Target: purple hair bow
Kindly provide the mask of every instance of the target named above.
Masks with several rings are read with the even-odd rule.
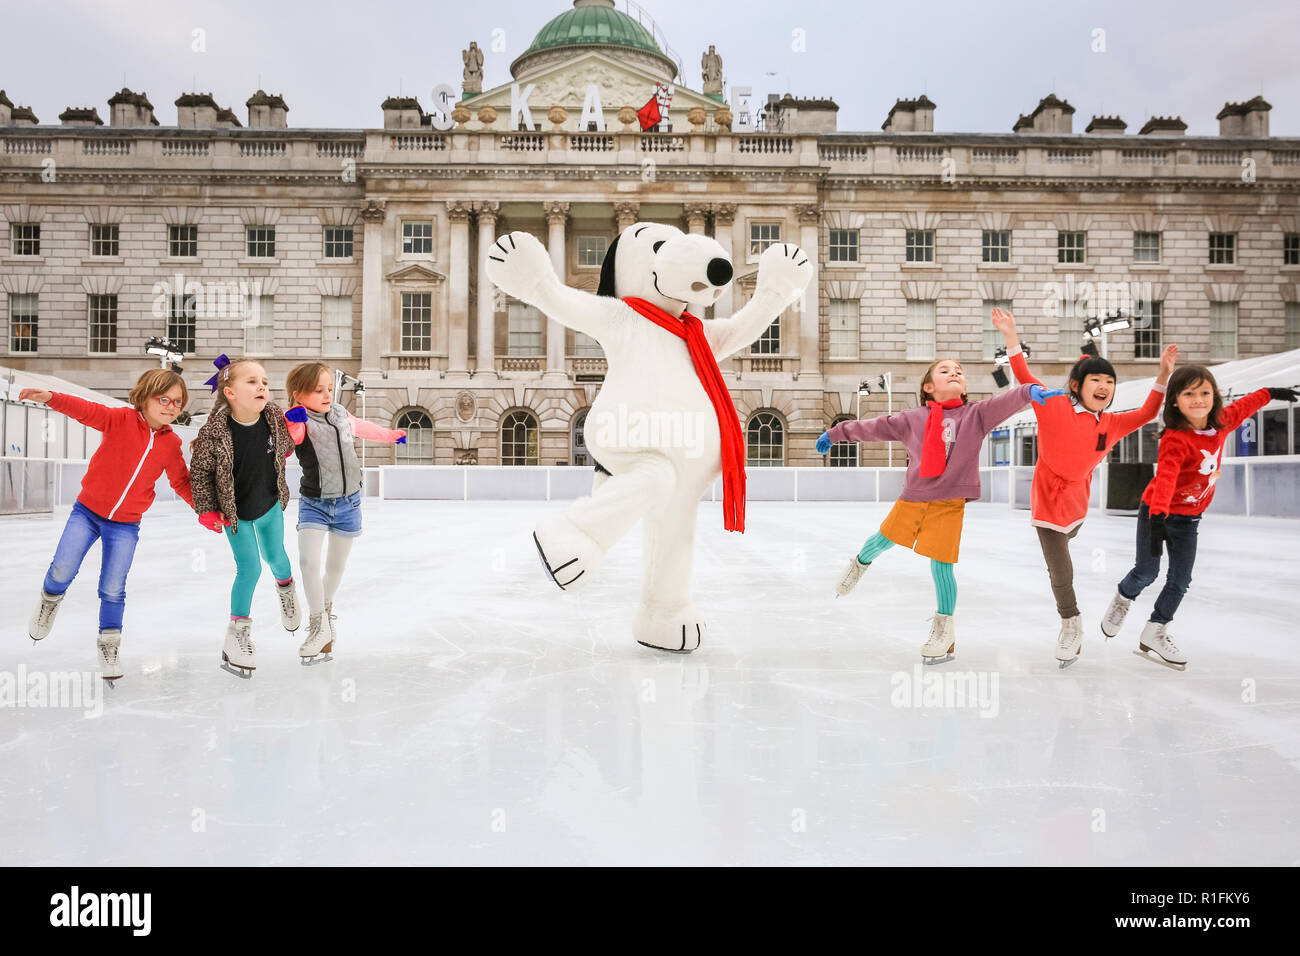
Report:
[[[212,364],[217,368],[217,373],[203,383],[209,386],[214,394],[217,389],[217,382],[222,370],[231,363],[227,355],[223,353],[213,360]]]

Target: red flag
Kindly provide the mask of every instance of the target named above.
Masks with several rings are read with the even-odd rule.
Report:
[[[659,123],[662,119],[657,92],[650,99],[637,113],[642,131],[648,130]]]

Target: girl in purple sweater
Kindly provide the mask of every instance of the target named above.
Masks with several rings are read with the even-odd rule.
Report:
[[[900,441],[910,454],[902,494],[881,526],[851,562],[836,587],[837,596],[848,594],[874,559],[897,543],[929,558],[939,606],[921,653],[926,665],[952,660],[955,649],[953,622],[957,587],[953,569],[958,557],[965,502],[981,496],[977,457],[984,437],[1001,422],[1029,404],[1065,393],[1061,390],[1049,390],[1037,385],[1022,385],[1009,392],[977,403],[968,403],[962,365],[952,358],[935,361],[921,379],[919,407],[868,420],[841,422],[817,439],[817,450],[825,455],[835,441]]]

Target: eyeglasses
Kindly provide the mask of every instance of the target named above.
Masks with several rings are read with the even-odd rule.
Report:
[[[184,404],[183,399],[174,399],[164,395],[156,396],[156,397],[161,406],[166,407],[174,406],[179,410]]]

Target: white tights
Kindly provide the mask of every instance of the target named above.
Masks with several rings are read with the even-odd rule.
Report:
[[[353,542],[354,538],[331,534],[320,528],[306,528],[298,533],[300,567],[309,613],[313,615],[323,612],[325,603],[331,603],[340,583]],[[322,553],[327,534],[330,541],[322,575]]]

